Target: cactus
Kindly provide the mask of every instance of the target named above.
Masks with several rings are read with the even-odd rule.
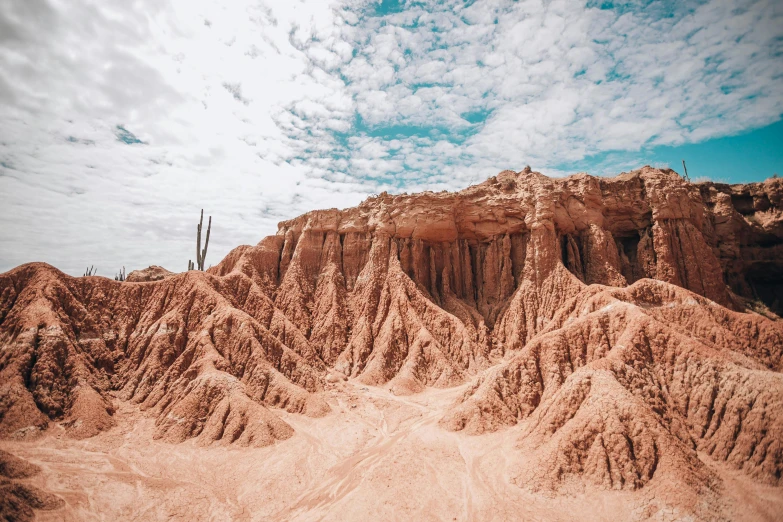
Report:
[[[126,273],[124,265],[117,275],[115,275],[115,281],[125,281],[126,277]]]
[[[97,270],[94,266],[90,265],[92,266],[88,267],[83,275],[84,277],[97,275]]]
[[[202,208],[200,221],[197,227],[197,260],[196,265],[189,259],[188,270],[197,269],[203,271],[204,269],[204,265],[211,229],[211,216],[209,217],[208,228],[206,233],[205,242],[203,250],[201,248],[201,236],[203,224],[203,210]]]
[[[686,164],[684,158],[682,161],[684,172],[684,177],[686,180],[686,181],[690,182],[690,180],[689,176],[687,172]]]

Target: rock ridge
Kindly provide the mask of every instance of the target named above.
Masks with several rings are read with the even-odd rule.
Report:
[[[58,421],[70,436],[84,438],[111,428],[117,401],[133,401],[156,418],[155,437],[172,442],[266,446],[296,434],[275,410],[318,417],[331,411],[321,393],[334,379],[354,379],[402,394],[472,382],[463,396],[444,413],[439,425],[448,430],[482,433],[517,426],[521,448],[532,453],[536,471],[520,470],[517,483],[535,488],[558,488],[572,476],[609,489],[637,489],[669,475],[706,488],[716,480],[697,455],[705,453],[767,484],[780,485],[783,462],[783,180],[741,185],[685,182],[676,172],[647,167],[609,179],[580,174],[556,180],[532,171],[507,171],[457,193],[379,194],[348,210],[317,210],[279,224],[278,232],[253,246],[239,246],[209,271],[112,281],[101,277],[72,278],[43,263],[26,264],[0,276],[0,437],[30,438]]]

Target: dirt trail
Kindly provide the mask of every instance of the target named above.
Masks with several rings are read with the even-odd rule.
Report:
[[[365,448],[326,471],[326,478],[321,478],[319,485],[300,496],[291,507],[275,515],[274,519],[285,520],[310,520],[318,518],[317,514],[328,513],[344,499],[358,488],[375,467],[392,455],[394,446],[405,442],[405,439],[420,431],[435,426],[440,417],[444,403],[451,403],[464,387],[453,388],[444,390],[431,390],[414,398],[398,396],[385,389],[348,382],[345,386],[350,392],[363,395],[365,399],[371,399],[370,404],[392,402],[406,409],[411,417],[416,418],[390,433],[383,408],[375,408],[379,415],[379,421],[375,428],[376,435]],[[305,433],[302,423],[293,422],[296,428],[319,452],[323,453],[323,446],[318,437]],[[446,434],[450,438],[457,438],[451,434]]]

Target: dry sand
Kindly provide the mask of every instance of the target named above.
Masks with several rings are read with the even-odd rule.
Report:
[[[447,431],[437,425],[443,412],[465,388],[433,389],[402,398],[385,389],[349,382],[332,384],[324,394],[334,413],[318,419],[277,411],[295,430],[294,437],[264,448],[203,447],[191,442],[172,444],[153,440],[154,418],[125,402],[117,411],[117,427],[81,442],[64,436],[64,430],[56,426],[35,442],[1,441],[0,447],[41,467],[43,472],[27,481],[64,499],[64,508],[37,512],[38,521],[250,520],[472,520],[679,520],[691,518],[672,507],[654,508],[647,488],[636,492],[599,490],[576,484],[557,493],[535,492],[516,486],[510,477],[525,456],[515,449],[523,425],[479,437]],[[783,511],[783,492],[780,488],[763,486],[707,457],[702,459],[725,480],[725,505],[737,520],[779,520]]]

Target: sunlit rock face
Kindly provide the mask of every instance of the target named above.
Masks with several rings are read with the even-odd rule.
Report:
[[[5,438],[35,438],[57,421],[70,437],[87,438],[114,427],[117,404],[135,403],[155,418],[154,438],[177,443],[192,439],[203,445],[265,446],[296,436],[281,410],[316,418],[336,414],[322,393],[329,383],[350,380],[387,388],[398,395],[471,383],[439,417],[439,430],[477,434],[518,429],[518,450],[530,456],[512,472],[520,487],[556,489],[572,478],[606,489],[638,490],[660,477],[712,489],[716,478],[699,454],[736,468],[761,484],[780,485],[783,468],[783,320],[783,182],[776,179],[750,185],[688,184],[673,171],[645,168],[613,178],[578,175],[556,180],[531,171],[507,172],[457,193],[380,194],[349,210],[317,210],[280,224],[278,234],[232,251],[221,263],[205,272],[170,273],[157,267],[131,274],[125,283],[98,277],[72,278],[45,264],[23,265],[0,276],[0,435]]]

